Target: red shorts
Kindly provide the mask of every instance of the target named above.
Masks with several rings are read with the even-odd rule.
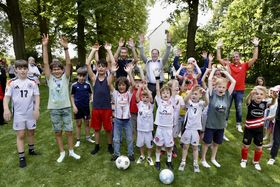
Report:
[[[110,109],[93,109],[92,112],[91,123],[90,127],[97,131],[101,130],[102,125],[103,123],[103,126],[104,130],[109,131],[113,130],[112,129],[112,110]]]

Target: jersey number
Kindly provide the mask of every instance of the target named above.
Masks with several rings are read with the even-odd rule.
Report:
[[[29,90],[20,90],[21,96],[22,97],[27,97],[28,91]]]
[[[197,110],[197,108],[194,108],[194,114],[196,114]]]

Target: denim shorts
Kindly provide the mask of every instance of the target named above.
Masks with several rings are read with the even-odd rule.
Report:
[[[72,114],[70,106],[69,108],[57,109],[50,109],[50,114],[51,120],[53,127],[53,131],[55,132],[59,132],[63,130],[66,131],[73,131]]]

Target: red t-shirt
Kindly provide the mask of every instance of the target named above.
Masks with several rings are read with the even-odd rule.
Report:
[[[138,89],[135,88],[133,91],[133,92],[130,103],[130,112],[133,113],[138,113],[138,109],[136,99],[136,94]],[[142,89],[140,92],[140,96],[141,98]]]
[[[230,66],[231,74],[231,76],[236,80],[236,84],[234,90],[239,91],[244,91],[245,89],[245,85],[246,73],[249,68],[249,67],[248,63],[244,62],[246,63],[241,63],[237,65],[236,65],[232,63],[228,66]]]

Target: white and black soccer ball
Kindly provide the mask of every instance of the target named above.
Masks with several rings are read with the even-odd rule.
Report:
[[[115,164],[116,162],[116,166],[118,169],[125,170],[129,167],[130,163],[130,161],[128,157],[126,156],[120,156],[116,159]]]
[[[160,181],[164,184],[170,184],[172,183],[174,179],[174,175],[172,171],[169,169],[164,169],[160,172],[159,177]]]

